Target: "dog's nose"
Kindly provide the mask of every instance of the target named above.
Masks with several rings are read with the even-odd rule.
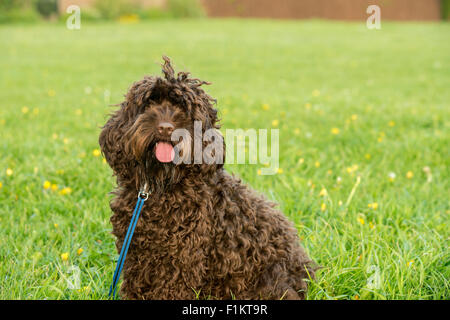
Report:
[[[174,127],[171,123],[167,122],[160,122],[157,128],[159,133],[161,134],[170,136],[172,133],[174,129]]]

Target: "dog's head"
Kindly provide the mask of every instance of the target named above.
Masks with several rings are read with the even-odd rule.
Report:
[[[190,78],[189,73],[179,72],[176,76],[168,58],[163,56],[164,62],[162,70],[165,77],[147,77],[133,84],[126,96],[125,100],[117,111],[113,113],[101,132],[99,141],[103,154],[116,175],[120,180],[140,179],[143,174],[151,179],[160,179],[159,183],[167,183],[180,177],[184,171],[197,169],[204,173],[222,167],[223,162],[213,163],[198,163],[195,158],[194,139],[200,139],[203,148],[208,144],[208,139],[203,138],[206,132],[219,129],[217,111],[214,107],[215,101],[200,86],[209,83],[196,79]],[[219,156],[224,157],[224,148]],[[218,137],[209,137],[212,141]]]

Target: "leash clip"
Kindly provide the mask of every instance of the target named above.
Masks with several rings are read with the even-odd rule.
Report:
[[[138,194],[138,198],[143,199],[141,200],[146,201],[148,198],[150,193],[151,192],[147,191],[147,184],[146,182],[143,188],[142,187]]]

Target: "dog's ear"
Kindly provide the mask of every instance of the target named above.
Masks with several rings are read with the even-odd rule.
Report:
[[[113,114],[102,129],[99,139],[99,143],[106,160],[113,170],[116,175],[128,175],[133,168],[135,158],[131,154],[129,147],[129,136],[127,133],[134,123],[139,115],[148,105],[152,103],[152,97],[153,90],[157,82],[155,78],[146,76],[141,80],[134,83],[128,91],[125,97],[125,101],[120,104],[120,108]]]
[[[124,179],[131,173],[130,170],[132,168],[134,159],[127,153],[125,147],[126,141],[126,137],[125,133],[128,129],[130,123],[129,118],[129,114],[127,111],[127,103],[125,102],[121,104],[120,109],[113,113],[110,118],[102,129],[99,138],[99,143],[103,154],[106,160],[117,176],[123,176]]]

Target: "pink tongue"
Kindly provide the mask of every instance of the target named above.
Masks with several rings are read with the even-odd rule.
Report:
[[[162,142],[160,142],[156,144],[155,153],[156,157],[159,161],[164,163],[171,162],[174,158],[174,150],[172,145],[168,143]]]

